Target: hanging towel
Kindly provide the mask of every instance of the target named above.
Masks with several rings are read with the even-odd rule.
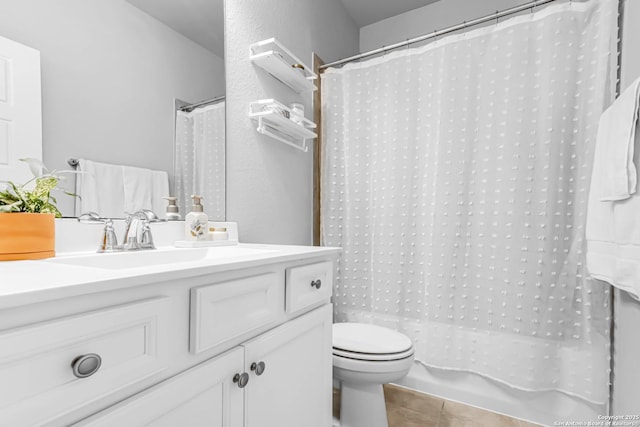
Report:
[[[589,197],[586,227],[587,249],[587,267],[591,276],[628,292],[633,298],[640,299],[640,194],[636,194],[637,176],[635,163],[639,154],[635,148],[637,142],[638,102],[640,95],[640,79],[637,79],[602,115],[598,131]]]
[[[162,218],[166,203],[162,198],[169,195],[169,180],[167,172],[134,167],[102,163],[84,159],[79,159],[78,170],[82,172],[76,179],[76,193],[81,197],[76,204],[76,216],[91,211],[98,213],[101,217],[120,218],[126,217],[126,212],[132,213],[141,209],[150,209]]]
[[[124,184],[122,170],[122,166],[104,163],[96,162],[80,158],[77,169],[83,173],[77,175],[76,184],[76,193],[81,197],[76,204],[76,215],[87,212],[95,212],[104,217],[123,217],[124,205],[122,195]]]
[[[637,180],[636,168],[634,164],[634,143],[640,103],[640,77],[629,86],[620,96],[601,116],[598,130],[595,159],[600,163],[599,176],[591,182],[599,192],[599,200],[604,201],[613,201],[626,199],[636,192]]]
[[[159,218],[165,218],[167,202],[162,198],[170,195],[169,190],[169,180],[167,172],[163,171],[157,171],[153,170],[153,180],[152,203],[152,209]]]
[[[128,166],[122,166],[122,172],[124,184],[124,212],[129,213],[133,213],[142,209],[146,209],[153,210],[152,200],[153,190],[153,171],[149,169],[140,168]]]

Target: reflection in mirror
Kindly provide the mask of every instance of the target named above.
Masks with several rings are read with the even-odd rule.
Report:
[[[194,104],[187,104],[180,101],[176,101],[175,169],[175,195],[179,206],[184,206],[183,215],[189,212],[191,204],[191,195],[199,195],[203,197],[204,210],[212,220],[224,220],[225,214],[225,97],[219,97]]]
[[[83,0],[24,0],[18,1],[0,0],[0,35],[38,50],[41,57],[42,94],[43,160],[50,169],[69,169],[68,159],[72,158],[167,173],[168,187],[175,196],[175,175],[179,160],[174,158],[175,149],[176,99],[192,104],[224,95],[223,24],[223,0],[94,0],[90,2]],[[73,197],[59,196],[58,205],[64,216],[73,216],[75,210]],[[108,216],[123,217],[120,200]],[[75,191],[74,178],[63,186],[68,191]],[[116,196],[123,192],[117,185],[107,191]],[[224,165],[224,159],[210,159],[209,164]],[[183,217],[190,206],[180,205],[180,212]],[[218,210],[213,219],[224,219],[224,213]],[[132,181],[123,176],[123,183],[131,187]],[[160,215],[164,214],[166,202],[162,201]],[[93,195],[99,198],[104,194],[100,191]]]

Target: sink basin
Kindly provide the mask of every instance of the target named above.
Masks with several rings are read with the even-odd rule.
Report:
[[[237,246],[225,246],[223,247],[199,248],[167,248],[161,249],[97,254],[64,256],[48,259],[43,262],[113,270],[136,268],[182,263],[189,263],[210,260],[218,260],[263,254],[274,252],[268,249],[248,248]]]

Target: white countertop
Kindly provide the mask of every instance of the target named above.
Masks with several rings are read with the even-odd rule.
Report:
[[[198,259],[191,259],[187,256],[176,256],[172,261],[159,264],[140,263],[112,268],[99,265],[109,258],[97,258],[115,256],[120,257],[137,256],[144,261],[145,257],[154,257],[153,252],[160,257],[171,258],[171,254],[184,255],[188,253],[178,251],[196,251],[193,249],[179,249],[171,247],[161,247],[155,251],[141,251],[133,253],[99,254],[86,252],[72,253],[64,253],[57,257],[46,260],[28,261],[12,261],[0,262],[0,309],[82,295],[97,292],[107,291],[152,283],[253,267],[280,262],[287,262],[325,256],[333,256],[339,253],[340,248],[322,247],[254,244],[240,244],[235,246],[217,247],[200,250]],[[97,263],[83,262],[97,260]]]

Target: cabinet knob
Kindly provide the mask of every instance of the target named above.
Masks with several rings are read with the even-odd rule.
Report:
[[[259,376],[263,374],[266,366],[264,362],[262,361],[261,361],[257,363],[256,362],[252,363],[251,367],[249,368],[253,371],[255,371],[256,375]]]
[[[249,376],[246,372],[241,374],[237,373],[235,375],[233,378],[233,382],[238,384],[239,389],[240,388],[245,388],[249,381]]]
[[[91,354],[82,355],[77,357],[72,361],[71,365],[73,372],[74,376],[78,378],[85,378],[90,376],[96,373],[99,369],[102,361],[100,356],[96,354],[91,353]]]
[[[311,286],[317,288],[315,289],[320,289],[322,284],[321,280],[319,279],[318,279],[311,282]]]

